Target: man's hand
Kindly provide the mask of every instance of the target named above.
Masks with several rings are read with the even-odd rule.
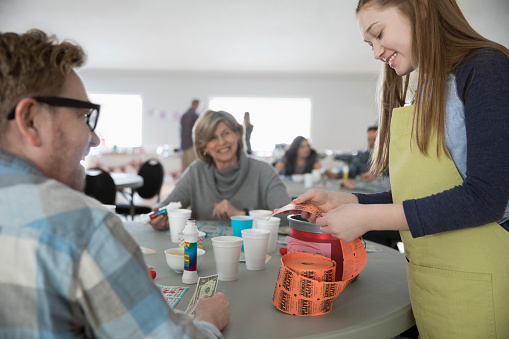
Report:
[[[345,188],[351,190],[355,189],[356,185],[356,183],[354,180],[348,179],[341,179],[339,182],[340,189],[341,188]]]
[[[206,321],[211,323],[221,330],[230,322],[230,312],[229,308],[230,304],[226,299],[223,293],[219,292],[211,297],[205,295],[197,301],[194,311],[195,315],[195,320]]]
[[[370,182],[378,179],[379,177],[374,175],[369,172],[366,172],[361,175],[361,180],[364,182]]]

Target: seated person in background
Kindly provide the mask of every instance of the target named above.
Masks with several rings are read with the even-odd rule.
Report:
[[[172,191],[163,201],[158,204],[157,208],[167,205],[171,202],[181,202],[184,208],[190,207],[192,211],[192,218],[200,220],[227,219],[233,216],[246,215],[250,209],[267,209],[272,210],[288,204],[291,200],[283,183],[271,165],[247,156],[243,149],[243,128],[230,113],[222,111],[208,111],[199,118],[194,127],[194,134],[195,150],[199,159],[193,162],[183,174]],[[167,215],[161,215],[149,221],[153,228],[159,230],[168,229],[169,225]]]
[[[376,140],[378,128],[377,126],[370,126],[367,130],[367,148],[363,151],[359,152],[357,156],[353,159],[349,166],[348,176],[352,179],[341,179],[339,183],[341,188],[352,190],[358,189],[373,192],[382,192],[390,190],[390,180],[388,174],[388,170],[380,177],[375,176],[369,172],[371,164],[371,156]],[[397,243],[401,241],[401,238],[399,232],[382,230],[383,231],[369,231],[363,235],[363,238],[369,240],[397,249]],[[359,176],[360,175],[361,181],[351,180]]]
[[[321,169],[321,164],[319,161],[316,151],[311,148],[307,139],[301,136],[297,136],[292,142],[289,149],[285,153],[282,159],[275,164],[275,166],[279,173],[289,176],[295,174],[311,173],[313,169]]]
[[[375,192],[390,190],[390,181],[387,173],[381,177],[377,177],[369,172],[371,161],[371,155],[375,144],[378,127],[376,126],[370,126],[367,130],[367,148],[357,154],[348,166],[348,179],[341,179],[339,184],[341,188],[346,188],[352,190],[357,189],[361,189]],[[344,174],[346,174],[341,172],[334,174],[328,173],[328,177],[343,178]],[[360,181],[354,179],[358,177],[360,177]]]
[[[194,323],[192,318],[169,308],[158,287],[152,282],[139,246],[126,231],[120,219],[101,205],[98,201],[83,194],[85,171],[80,162],[101,141],[95,132],[100,107],[90,102],[81,79],[73,69],[84,64],[85,54],[81,47],[68,42],[58,43],[55,38],[36,29],[23,34],[0,33],[0,147],[0,276],[0,338],[78,337],[83,338],[107,337],[112,338],[150,337],[155,338],[222,337],[220,330],[230,322],[229,304],[222,293],[199,300],[196,306]]]

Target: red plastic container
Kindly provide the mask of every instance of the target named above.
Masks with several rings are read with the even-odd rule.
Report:
[[[301,215],[294,214],[288,216],[290,230],[290,234],[287,238],[288,253],[302,252],[321,255],[330,258],[336,262],[336,266],[335,281],[341,281],[343,272],[343,255],[340,240],[328,234],[321,233],[320,227],[302,218]]]

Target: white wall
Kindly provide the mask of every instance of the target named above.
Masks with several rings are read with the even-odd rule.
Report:
[[[204,109],[209,98],[213,96],[274,97],[310,97],[312,102],[311,141],[313,147],[320,151],[327,149],[356,150],[366,146],[366,129],[377,117],[376,101],[375,103],[377,75],[344,75],[331,77],[316,75],[312,76],[302,75],[283,75],[180,73],[150,72],[133,72],[90,70],[84,69],[80,73],[89,92],[117,94],[142,94],[144,107],[142,132],[143,146],[147,151],[153,151],[158,145],[167,144],[179,147],[179,117],[189,106],[192,98],[199,98],[201,102],[200,109]],[[261,133],[263,126],[256,126],[256,133]],[[161,117],[161,112],[165,112],[165,118]]]

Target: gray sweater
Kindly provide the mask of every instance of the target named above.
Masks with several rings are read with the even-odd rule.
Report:
[[[170,194],[164,200],[158,204],[158,207],[167,205],[171,202],[181,201],[183,208],[191,207],[193,218],[200,220],[217,220],[217,217],[212,217],[214,203],[218,203],[225,199],[238,209],[267,209],[271,210],[282,207],[291,201],[284,184],[278,176],[274,168],[269,164],[241,154],[239,161],[236,165],[219,171],[214,165],[209,165],[199,160],[194,161],[185,171]]]

